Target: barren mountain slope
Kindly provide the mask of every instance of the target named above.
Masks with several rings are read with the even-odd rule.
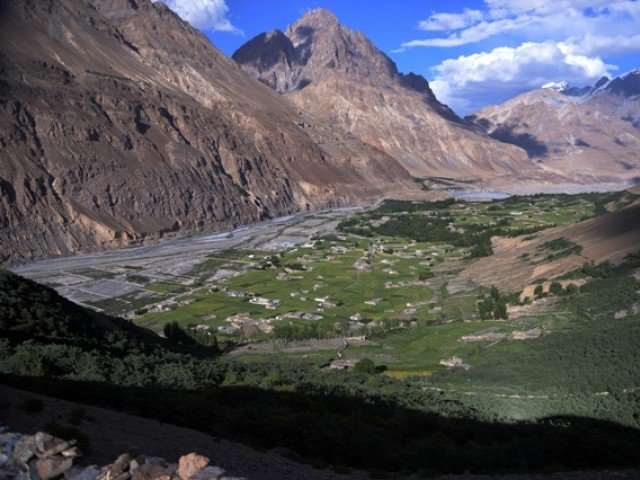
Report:
[[[494,285],[506,290],[511,290],[530,284],[541,278],[551,278],[569,271],[588,261],[600,262],[607,261],[618,262],[628,255],[637,252],[640,245],[640,200],[618,211],[601,216],[569,226],[550,229],[533,235],[525,235],[514,238],[493,238],[494,254],[475,261],[460,274],[460,278],[474,281],[483,285]],[[561,237],[582,246],[581,254],[573,254],[550,261],[545,260],[549,253],[541,245]]]
[[[307,13],[284,33],[277,30],[257,36],[235,52],[233,57],[243,69],[284,95],[301,108],[320,118],[342,127],[364,141],[382,149],[397,159],[415,176],[445,176],[485,178],[507,176],[512,178],[533,175],[534,166],[520,148],[498,142],[467,125],[448,108],[438,102],[424,78],[415,74],[404,75],[399,73],[394,63],[363,34],[342,26],[330,11],[318,9]]]
[[[525,93],[502,104],[485,108],[467,118],[496,138],[525,148],[529,154],[543,169],[556,174],[571,176],[584,181],[631,181],[640,179],[640,87],[640,72],[636,71],[623,78],[614,79],[594,93],[588,93],[582,96],[571,96],[561,89],[542,88]]]
[[[12,0],[0,4],[0,262],[16,263],[25,259],[121,246],[173,232],[186,233],[235,225],[295,211],[347,203],[365,202],[395,191],[411,191],[417,185],[394,159],[364,143],[308,118],[278,95],[240,70],[236,64],[211,45],[209,40],[160,3],[143,0]]]

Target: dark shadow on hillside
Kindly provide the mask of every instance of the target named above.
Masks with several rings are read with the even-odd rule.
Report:
[[[507,127],[500,127],[490,134],[494,138],[505,143],[509,143],[523,148],[531,158],[544,157],[548,152],[548,146],[543,142],[537,140],[535,136],[526,133],[518,134],[514,133],[513,130]]]
[[[66,381],[39,377],[0,376],[1,383],[50,396],[111,409],[201,431],[212,435],[237,441],[262,449],[284,446],[298,453],[309,462],[399,472],[443,473],[480,472],[488,473],[538,471],[587,470],[607,468],[640,467],[640,431],[613,423],[578,417],[552,417],[537,424],[499,424],[447,417],[399,407],[380,398],[365,402],[354,396],[265,390],[247,387],[219,388],[198,392],[178,391],[153,387],[141,388],[115,386],[103,383]],[[367,377],[354,377],[364,382]]]

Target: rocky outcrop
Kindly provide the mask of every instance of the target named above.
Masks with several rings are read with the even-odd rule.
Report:
[[[347,204],[370,202],[385,195],[418,189],[408,173],[389,155],[307,115],[240,70],[237,65],[164,5],[146,0],[10,0],[0,4],[0,263],[18,263],[29,259],[119,247],[165,236],[219,229],[297,211]]]
[[[565,82],[546,85],[542,88],[527,92],[499,105],[485,108],[468,117],[468,121],[478,126],[497,139],[517,145],[525,149],[529,155],[541,168],[550,173],[568,177],[580,182],[640,182],[640,97],[640,69],[611,80],[602,78],[596,85],[579,88],[571,87]]]
[[[493,178],[505,176],[511,179],[533,175],[535,168],[522,149],[495,140],[466,124],[452,111],[436,99],[426,80],[417,74],[401,74],[392,60],[379,50],[363,33],[345,28],[329,10],[317,9],[307,13],[284,32],[277,30],[259,35],[237,50],[233,56],[243,69],[290,100],[302,109],[345,130],[361,140],[393,156],[414,176],[451,176],[459,178]]]
[[[75,480],[242,480],[241,478],[225,476],[225,470],[212,464],[207,457],[193,453],[182,456],[177,463],[171,463],[161,457],[137,456],[126,453],[120,455],[110,464],[102,466],[92,465],[74,465],[76,459],[81,456],[74,440],[66,441],[43,432],[32,435],[25,435],[0,429],[0,478],[10,478],[36,480],[52,480],[56,479]]]

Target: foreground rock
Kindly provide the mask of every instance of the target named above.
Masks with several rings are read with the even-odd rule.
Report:
[[[226,476],[222,468],[212,465],[209,458],[195,453],[191,453],[180,458],[178,463],[170,463],[161,457],[141,456],[133,456],[128,453],[121,454],[112,464],[101,466],[92,465],[88,466],[73,465],[75,461],[81,454],[75,444],[75,440],[66,441],[41,432],[31,436],[0,429],[0,479],[49,480],[57,479],[76,480],[244,480]]]

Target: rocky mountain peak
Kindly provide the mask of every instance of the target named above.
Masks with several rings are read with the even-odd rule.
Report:
[[[624,98],[628,98],[640,95],[640,68],[631,71],[614,79],[604,88],[607,92]]]
[[[295,29],[301,26],[308,26],[326,29],[339,27],[340,25],[338,18],[331,10],[323,8],[317,8],[308,11],[300,18],[295,22],[292,28]]]

